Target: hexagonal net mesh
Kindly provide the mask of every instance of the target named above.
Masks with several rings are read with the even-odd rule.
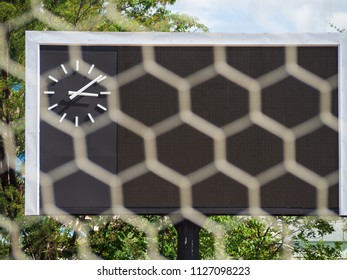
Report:
[[[223,240],[226,229],[207,217],[218,214],[267,216],[266,221],[276,221],[275,215],[336,215],[338,207],[339,162],[338,155],[338,46],[302,46],[286,45],[266,46],[192,45],[188,46],[172,45],[135,45],[117,47],[99,51],[105,55],[93,63],[87,52],[98,53],[98,49],[75,46],[52,50],[56,58],[49,59],[50,46],[41,47],[43,61],[49,61],[47,67],[41,62],[41,76],[46,80],[40,84],[40,110],[41,152],[40,187],[41,213],[62,214],[51,217],[78,234],[80,258],[98,258],[89,247],[88,222],[92,217],[78,218],[71,214],[106,214],[102,219],[109,220],[119,219],[132,225],[147,236],[147,250],[149,258],[163,258],[158,249],[158,223],[148,221],[142,214],[165,214],[167,218],[162,226],[167,227],[172,223],[187,219],[209,231],[218,240],[214,258],[224,259],[230,257],[224,249]],[[55,100],[56,91],[68,89],[56,87],[65,79],[80,79],[81,88],[87,75],[90,82],[101,75],[107,77],[97,90],[104,93],[98,111],[83,112],[83,117],[70,116],[66,108],[58,108],[63,104]],[[15,221],[1,216],[1,227],[12,234],[13,255],[17,258],[25,258],[20,243],[20,229]],[[23,65],[1,58],[2,64],[13,76],[24,79]],[[65,23],[34,10],[29,14],[59,30]],[[79,203],[67,196],[73,185],[77,197],[89,196],[93,198]],[[74,105],[83,107],[83,100],[92,98],[83,89]],[[5,151],[15,153],[14,141],[4,141]],[[114,59],[117,66],[115,72],[110,71],[103,63]],[[10,127],[2,123],[2,135],[11,134]],[[61,52],[66,54],[64,62],[54,62]],[[55,161],[44,155],[50,152],[56,156]],[[91,200],[94,207],[84,210]],[[121,19],[116,14],[112,14],[116,22]],[[78,92],[75,86],[71,95]],[[6,45],[3,34],[1,41]]]

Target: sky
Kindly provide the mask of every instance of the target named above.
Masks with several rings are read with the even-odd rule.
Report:
[[[336,30],[329,25],[333,24],[341,29],[347,29],[347,0],[177,0],[176,4],[172,7],[172,11],[186,14],[196,17],[209,28],[210,32],[245,33],[260,33],[299,32],[336,32]]]

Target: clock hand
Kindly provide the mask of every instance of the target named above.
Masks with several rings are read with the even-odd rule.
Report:
[[[82,92],[78,95],[81,96],[96,97],[100,96],[99,95],[98,93],[90,93],[86,92]],[[68,94],[71,95],[75,94],[77,92],[75,91],[68,91]]]
[[[95,83],[104,78],[103,77],[101,74],[100,76],[99,76],[93,80],[77,91],[70,96],[69,95],[70,100],[72,100],[77,96],[79,95],[85,90],[91,86]]]

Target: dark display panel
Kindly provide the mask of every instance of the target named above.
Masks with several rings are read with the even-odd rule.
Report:
[[[120,107],[123,112],[146,126],[151,127],[172,116],[179,113],[179,91],[152,74],[148,73],[123,85],[118,89],[99,86],[99,91],[109,91],[113,94],[118,90]],[[320,114],[321,96],[318,90],[292,76],[289,76],[261,89],[261,107],[264,114],[284,126],[291,129]],[[249,114],[250,94],[248,90],[221,75],[217,75],[191,88],[190,92],[192,113],[221,128]],[[260,126],[254,124],[227,138],[226,143],[226,158],[228,162],[252,176],[256,176],[284,162],[284,143],[282,139]],[[188,124],[183,124],[156,137],[157,159],[166,166],[186,176],[214,162],[214,140]],[[94,133],[87,134],[88,159],[110,172],[117,174],[145,161],[144,140],[138,135],[119,124],[113,122]],[[124,206],[140,214],[167,214],[181,207],[180,187],[150,171],[122,185]],[[84,172],[80,171],[54,183],[55,202],[58,207],[72,214],[99,214],[112,206],[110,187]],[[286,171],[283,175],[261,186],[260,191],[261,207],[270,214],[289,215],[307,214],[317,209],[317,188]],[[238,214],[247,210],[249,206],[249,188],[224,174],[218,172],[192,186],[192,203],[194,208],[206,214]],[[338,171],[338,133],[327,126],[323,126],[295,140],[296,161],[305,168],[323,177]],[[256,79],[285,65],[285,47],[226,47],[226,58],[229,65],[252,78]],[[178,47],[162,47],[155,47],[156,62],[182,78],[186,78],[214,63],[213,47]],[[109,75],[108,79],[123,73],[142,62],[142,48],[133,46],[111,47],[95,47],[83,47],[83,60],[90,64],[97,63],[100,70]],[[55,168],[74,159],[74,150],[72,137],[41,120],[40,129],[40,167],[42,171],[48,173]],[[323,79],[328,79],[338,73],[338,47],[305,47],[297,48],[298,62],[300,66]],[[41,75],[47,82],[47,73],[69,60],[69,49],[65,47],[43,46],[41,50]],[[338,184],[329,188],[328,194],[329,208],[338,213]],[[338,90],[331,92],[331,113],[338,116]],[[80,76],[80,87],[88,82]],[[54,84],[48,84],[50,91],[58,87]],[[105,96],[103,106],[109,105],[109,100]],[[49,97],[51,106],[57,101]],[[95,107],[92,99],[88,106]],[[83,104],[77,99],[76,106]]]

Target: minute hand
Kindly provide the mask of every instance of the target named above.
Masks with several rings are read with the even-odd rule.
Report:
[[[97,97],[100,95],[97,93],[91,93],[87,92],[83,92],[78,95],[82,96],[93,97]],[[75,91],[68,91],[69,96],[70,95],[72,95],[77,92]]]
[[[99,81],[103,76],[101,75],[99,76],[90,82],[80,89],[70,96],[69,95],[70,100],[72,100],[79,95],[85,90],[91,86],[95,83]]]

